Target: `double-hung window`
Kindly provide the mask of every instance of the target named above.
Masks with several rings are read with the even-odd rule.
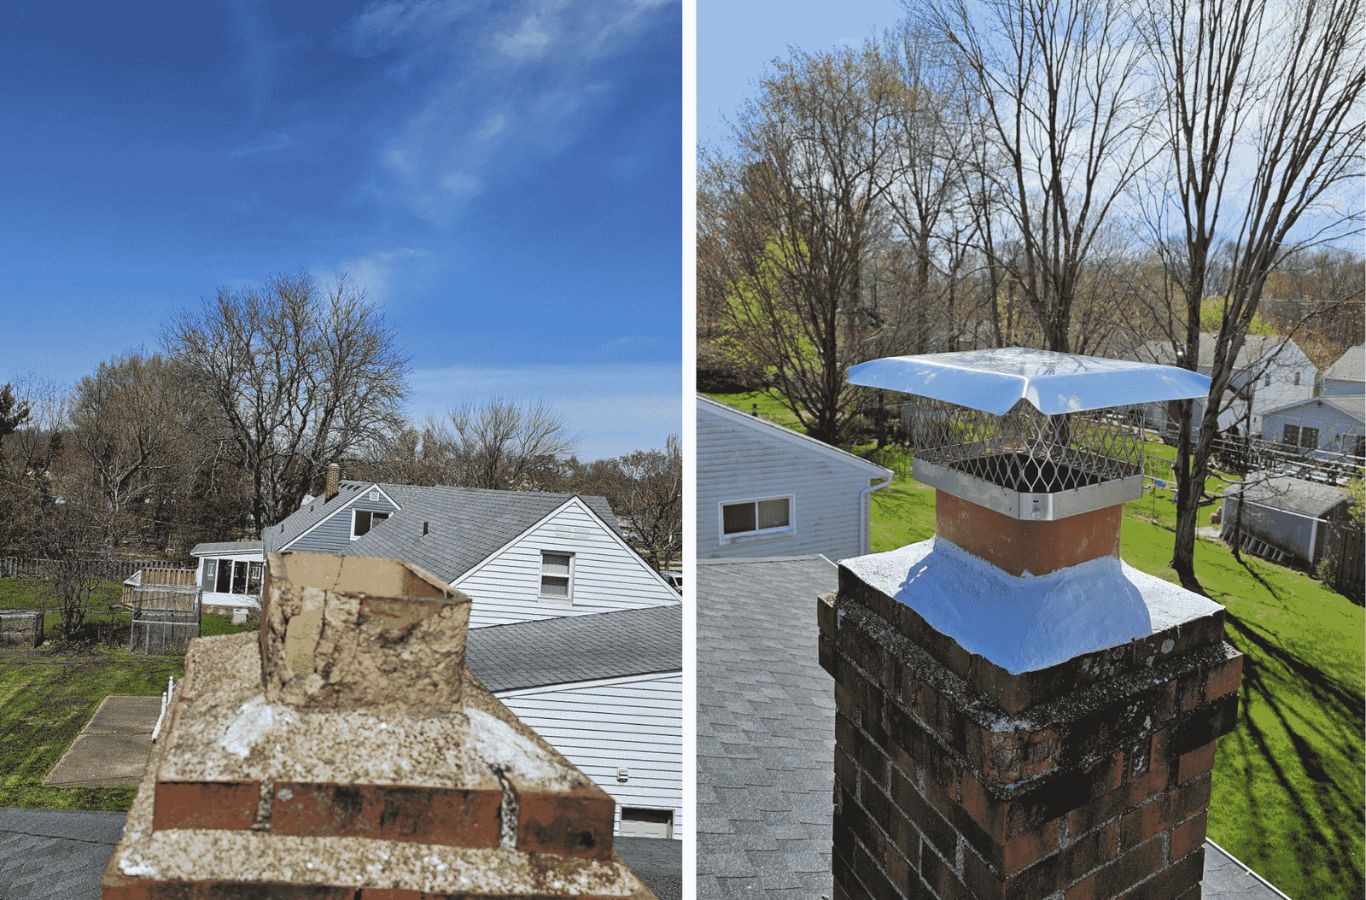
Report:
[[[572,602],[573,590],[573,554],[553,551],[541,551],[540,598],[565,602]]]
[[[723,503],[721,507],[721,523],[723,540],[749,535],[779,534],[792,531],[792,496]]]

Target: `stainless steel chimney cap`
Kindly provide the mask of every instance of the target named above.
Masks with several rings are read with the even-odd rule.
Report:
[[[848,377],[850,384],[896,391],[943,401],[1002,417],[1023,399],[1047,416],[1114,407],[1205,397],[1211,382],[1207,376],[1178,367],[1015,347],[881,358],[851,367]]]

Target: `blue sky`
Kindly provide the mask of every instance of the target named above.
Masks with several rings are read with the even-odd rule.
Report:
[[[209,299],[218,287],[252,285],[273,272],[348,273],[381,306],[412,366],[410,411],[417,417],[490,396],[547,400],[567,419],[585,459],[659,445],[680,421],[680,11],[677,3],[651,0],[379,0],[375,2],[167,2],[71,6],[28,0],[0,8],[0,382],[25,377],[69,384],[112,355],[159,346],[160,328],[174,310]]]
[[[772,58],[786,56],[791,47],[812,51],[830,49],[843,44],[857,45],[891,27],[906,16],[897,0],[845,0],[841,2],[793,3],[780,0],[745,0],[736,3],[723,0],[698,0],[698,90],[697,107],[699,144],[706,146],[726,143],[728,138],[727,122],[745,101],[756,94],[756,86]]]

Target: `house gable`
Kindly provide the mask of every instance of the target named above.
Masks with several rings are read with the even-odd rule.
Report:
[[[470,626],[475,628],[533,620],[679,603],[678,594],[598,515],[580,498],[573,497],[451,583],[473,598]],[[572,555],[572,596],[567,600],[541,598],[542,552]]]
[[[696,529],[698,558],[730,557],[765,557],[818,554],[837,560],[865,553],[869,495],[874,479],[885,482],[893,473],[853,455],[699,397],[697,421],[697,483]],[[787,498],[789,528],[727,536],[722,533],[723,506]]]
[[[319,521],[280,547],[279,551],[292,550],[332,553],[346,553],[351,541],[353,511],[361,510],[394,514],[402,509],[377,483],[358,488],[355,494]]]

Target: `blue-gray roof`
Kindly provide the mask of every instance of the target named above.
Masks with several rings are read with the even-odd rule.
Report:
[[[384,524],[350,543],[345,552],[357,555],[396,558],[422,567],[450,583],[572,498],[574,494],[490,490],[448,486],[422,486],[379,483],[378,487],[400,507]],[[279,550],[354,499],[358,493],[373,486],[373,482],[343,481],[332,500],[315,499],[263,534],[267,549]],[[611,529],[618,530],[616,518],[605,498],[596,496],[580,497]]]
[[[494,692],[648,674],[682,671],[682,624],[681,603],[663,606],[562,617],[472,629],[467,638],[466,662],[489,690]]]

